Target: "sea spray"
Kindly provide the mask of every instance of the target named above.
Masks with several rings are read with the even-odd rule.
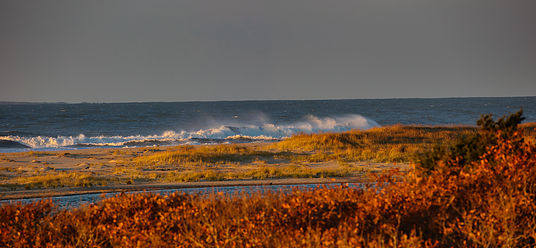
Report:
[[[13,141],[31,147],[32,149],[55,148],[60,149],[68,147],[73,149],[87,147],[98,147],[107,146],[114,147],[137,146],[166,145],[171,145],[199,143],[246,142],[271,141],[278,140],[300,133],[329,132],[347,131],[353,129],[365,130],[379,125],[374,121],[360,115],[354,114],[335,117],[319,117],[312,115],[305,116],[303,120],[287,124],[275,124],[267,121],[263,118],[264,123],[252,124],[241,123],[237,121],[231,122],[212,122],[215,126],[203,129],[193,130],[188,131],[184,130],[176,131],[168,130],[159,135],[106,136],[102,135],[89,137],[83,134],[76,136],[59,136],[55,137],[41,136],[20,136],[12,135],[0,137],[0,139]]]

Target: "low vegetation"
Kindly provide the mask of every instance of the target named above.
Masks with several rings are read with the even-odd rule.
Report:
[[[279,155],[278,153],[274,153],[256,150],[245,146],[235,145],[217,145],[215,146],[201,146],[197,147],[193,146],[179,146],[175,151],[158,153],[146,156],[141,156],[135,159],[134,163],[138,165],[169,166],[195,166],[215,164],[238,163],[250,163],[265,158],[270,158]]]
[[[182,194],[160,195],[148,193],[142,194],[124,194],[76,209],[60,210],[48,200],[26,205],[17,204],[3,205],[0,209],[0,246],[36,247],[45,246],[109,247],[113,246],[136,247],[506,247],[535,247],[536,241],[536,147],[523,125],[520,130],[516,120],[497,128],[492,137],[495,141],[484,144],[484,152],[476,159],[465,159],[440,152],[435,164],[425,174],[418,171],[402,173],[395,170],[378,175],[374,184],[366,184],[362,187],[346,185],[305,190],[296,189],[290,193],[272,192],[235,195],[213,194],[208,196]],[[454,147],[464,146],[472,153],[472,139],[461,138],[444,149],[451,152]],[[481,128],[476,135],[488,135],[488,130]]]
[[[314,154],[323,159],[336,159],[346,161],[398,162],[410,162],[416,152],[422,151],[438,145],[442,146],[454,143],[459,137],[476,132],[476,128],[472,127],[458,126],[446,127],[408,126],[396,125],[394,126],[380,127],[364,131],[356,130],[339,133],[307,134],[296,135],[289,138],[274,145],[276,148],[287,151],[306,151]]]
[[[347,167],[325,168],[312,168],[304,166],[266,166],[244,171],[219,172],[212,170],[208,170],[196,172],[189,171],[183,172],[174,172],[168,173],[164,179],[169,182],[186,182],[206,180],[209,181],[216,181],[238,179],[258,179],[281,178],[318,178],[341,177],[353,175],[357,172],[364,172],[367,170],[362,167]]]
[[[106,185],[111,182],[116,181],[112,178],[102,177],[92,175],[87,173],[62,172],[55,174],[49,174],[17,178],[12,181],[16,184],[23,184],[26,189],[39,188],[46,188],[69,187],[88,187],[93,186]]]
[[[146,147],[145,152],[130,155],[128,150],[116,150],[109,155],[114,159],[98,163],[93,160],[82,166],[66,170],[56,170],[53,164],[47,164],[48,158],[85,159],[87,155],[63,152],[30,152],[23,155],[31,160],[31,166],[13,167],[9,165],[15,160],[5,157],[0,158],[6,163],[0,167],[0,188],[5,190],[27,188],[87,187],[97,185],[109,185],[147,183],[165,183],[222,180],[286,178],[337,177],[360,176],[374,169],[366,164],[378,163],[405,164],[412,162],[423,165],[418,169],[426,173],[430,170],[424,168],[433,166],[440,160],[446,160],[456,143],[472,140],[472,147],[478,143],[486,144],[494,140],[495,127],[490,127],[486,134],[480,134],[478,127],[464,126],[411,126],[395,125],[363,131],[357,130],[335,133],[301,134],[293,136],[280,142],[254,145],[249,144],[235,144],[204,146],[180,146],[164,150]],[[536,123],[520,125],[525,140],[534,142],[536,135]],[[473,161],[483,153],[485,145],[480,145],[477,151],[469,159]],[[459,153],[466,149],[475,149],[468,147],[457,147]],[[487,125],[491,124],[489,115]],[[120,160],[113,157],[125,157]],[[483,138],[478,135],[484,135],[488,138]]]

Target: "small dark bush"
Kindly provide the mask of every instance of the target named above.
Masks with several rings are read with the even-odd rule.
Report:
[[[479,128],[478,132],[471,135],[462,136],[455,144],[445,148],[437,146],[430,150],[418,155],[415,160],[417,172],[423,175],[427,175],[436,168],[438,163],[442,161],[451,166],[463,169],[474,161],[478,161],[481,156],[486,152],[489,147],[496,145],[499,137],[508,140],[512,140],[514,146],[518,146],[524,142],[522,136],[515,136],[514,134],[518,129],[518,125],[524,120],[522,108],[519,111],[508,116],[504,116],[496,121],[494,121],[491,114],[482,115],[477,124]],[[513,140],[514,136],[518,137]]]

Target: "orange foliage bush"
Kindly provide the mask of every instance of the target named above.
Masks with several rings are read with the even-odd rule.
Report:
[[[208,196],[181,194],[166,195],[144,194],[125,194],[103,200],[98,203],[72,210],[58,210],[48,201],[25,205],[5,205],[0,208],[0,247],[30,247],[35,246],[150,247],[381,247],[535,247],[536,236],[536,146],[528,142],[514,145],[512,141],[502,139],[498,135],[498,144],[489,148],[487,152],[467,170],[441,163],[428,177],[419,177],[414,174],[404,175],[395,171],[378,176],[376,184],[363,187],[342,186],[336,187],[323,187],[312,190],[295,190],[289,194],[274,192],[234,196],[216,194]]]

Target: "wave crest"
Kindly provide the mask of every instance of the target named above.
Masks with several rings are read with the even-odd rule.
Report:
[[[88,137],[83,134],[76,136],[60,136],[56,137],[38,136],[29,137],[12,135],[0,137],[0,140],[6,140],[13,141],[34,148],[48,148],[100,146],[115,146],[119,147],[128,146],[169,145],[192,143],[238,142],[257,141],[270,141],[279,140],[300,133],[331,132],[347,131],[353,129],[359,129],[363,130],[378,126],[376,122],[356,114],[336,117],[318,117],[311,115],[306,116],[302,121],[288,124],[284,124],[264,123],[257,125],[234,123],[230,125],[220,124],[212,128],[202,129],[191,131],[178,131],[169,130],[164,132],[160,135],[151,135],[145,136],[141,135],[123,136],[100,136]]]

